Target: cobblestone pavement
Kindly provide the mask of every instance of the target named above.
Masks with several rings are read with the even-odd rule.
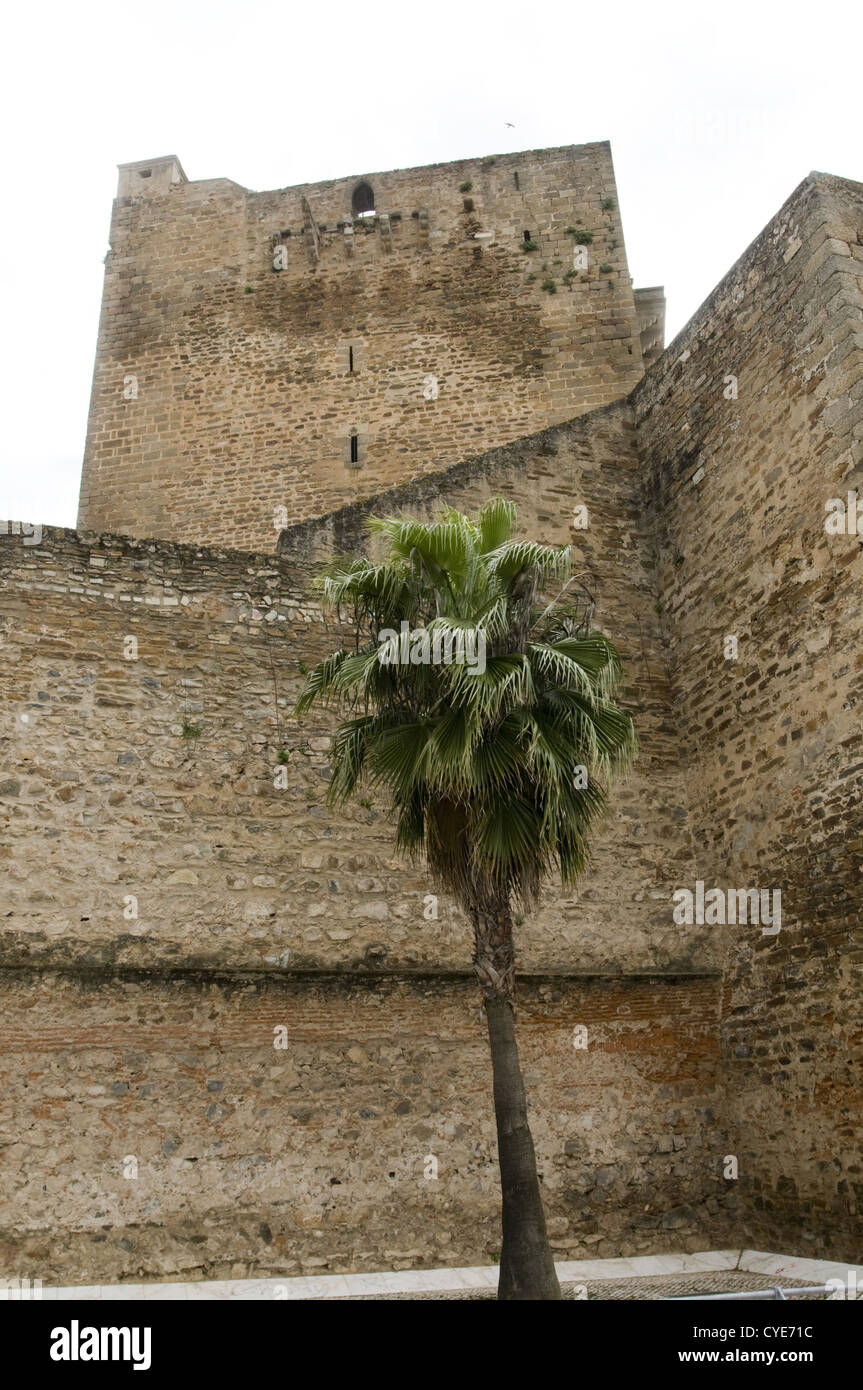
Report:
[[[703,1294],[769,1289],[778,1285],[785,1288],[805,1286],[809,1281],[786,1277],[770,1276],[735,1270],[724,1270],[715,1272],[586,1281],[588,1300],[657,1300]],[[374,1300],[454,1300],[495,1299],[495,1290],[477,1289],[465,1291],[413,1293],[368,1296]],[[586,1285],[563,1283],[562,1288],[564,1299],[576,1299],[578,1290]],[[357,1301],[368,1301],[364,1296]]]

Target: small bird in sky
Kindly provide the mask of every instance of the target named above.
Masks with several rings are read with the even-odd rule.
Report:
[[[515,127],[514,123],[506,122],[505,125],[509,128],[515,128]]]

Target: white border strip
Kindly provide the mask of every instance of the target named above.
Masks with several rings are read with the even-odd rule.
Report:
[[[274,1279],[52,1287],[41,1290],[42,1299],[60,1301],[228,1300],[260,1300],[345,1299],[393,1294],[453,1292],[496,1288],[499,1266],[491,1266]],[[618,1279],[737,1270],[794,1278],[804,1285],[824,1283],[829,1277],[846,1280],[854,1268],[858,1286],[863,1288],[863,1267],[748,1250],[726,1250],[611,1259],[562,1262],[555,1264],[560,1281],[568,1283],[607,1279]],[[15,1299],[19,1295],[9,1290],[4,1297]]]
[[[857,1287],[863,1292],[863,1264],[847,1265],[843,1263],[779,1255],[751,1250],[743,1250],[738,1268],[750,1272],[794,1278],[806,1284],[826,1283],[829,1279],[839,1279],[848,1282],[851,1272],[855,1274]]]

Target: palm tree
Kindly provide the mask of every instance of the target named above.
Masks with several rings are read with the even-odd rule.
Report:
[[[564,882],[574,882],[588,860],[588,833],[605,808],[605,782],[628,763],[636,747],[632,720],[613,700],[622,669],[614,646],[591,626],[593,608],[571,575],[571,549],[512,539],[516,508],[500,498],[488,501],[475,522],[448,507],[431,523],[395,517],[371,519],[368,530],[382,542],[385,558],[336,559],[319,581],[326,607],[352,609],[355,649],[335,651],[309,673],[296,707],[300,715],[317,702],[340,712],[328,797],[331,807],[347,801],[362,780],[389,793],[400,851],[424,855],[434,880],[462,906],[474,928],[473,964],[481,987],[489,1034],[502,1192],[502,1239],[498,1299],[560,1299],[560,1292],[546,1230],[514,1025],[515,974],[512,910],[532,908],[545,877],[557,867]],[[546,604],[540,598],[553,580],[560,592]]]

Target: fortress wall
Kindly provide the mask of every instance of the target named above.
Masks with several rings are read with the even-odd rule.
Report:
[[[826,501],[860,487],[863,476],[863,186],[818,174],[806,179],[633,393],[652,515],[663,629],[668,637],[678,749],[685,760],[697,875],[708,887],[781,889],[782,927],[778,936],[763,935],[759,926],[703,927],[726,943],[727,994],[723,1026],[723,1092],[745,1215],[741,1238],[760,1248],[857,1258],[863,1186],[859,1103],[863,1046],[859,925],[863,900],[863,553],[859,536],[825,534]],[[723,638],[738,636],[738,659],[724,659]]]
[[[1,1275],[86,1280],[220,1277],[481,1262],[495,1258],[498,1227],[488,1053],[469,964],[470,930],[442,894],[432,920],[424,871],[396,860],[383,808],[370,799],[332,818],[324,806],[331,725],[318,716],[299,727],[289,712],[303,673],[340,635],[318,610],[309,581],[323,557],[362,546],[368,510],[431,515],[442,501],[470,511],[500,492],[518,503],[520,533],[573,544],[577,569],[597,599],[597,622],[620,646],[642,751],[596,839],[594,864],[574,893],[553,887],[519,932],[520,1026],[534,1130],[556,1252],[605,1255],[738,1244],[851,1259],[859,1256],[860,919],[863,767],[860,538],[824,532],[825,502],[861,484],[863,330],[863,188],[817,174],[805,181],[629,398],[607,405],[633,385],[622,362],[629,319],[584,328],[609,343],[608,396],[572,396],[606,374],[599,360],[566,388],[580,418],[558,425],[542,371],[527,392],[500,395],[499,345],[487,355],[489,399],[503,414],[465,463],[467,422],[479,419],[481,390],[401,468],[397,429],[418,440],[417,418],[374,397],[381,419],[392,409],[393,466],[331,488],[320,470],[336,373],[317,390],[322,318],[308,321],[305,410],[276,482],[257,463],[279,434],[279,383],[267,398],[258,364],[279,362],[288,339],[279,327],[264,351],[257,297],[301,297],[345,256],[378,306],[396,304],[385,266],[421,234],[407,211],[385,250],[378,223],[348,255],[328,230],[355,181],[304,190],[323,233],[316,268],[272,273],[262,255],[271,220],[299,236],[300,191],[254,195],[222,179],[117,203],[116,215],[154,262],[146,273],[114,242],[81,504],[85,524],[249,545],[248,551],[49,528],[38,545],[0,535],[3,732],[0,795],[5,892],[0,949],[2,1154]],[[674,923],[671,893],[694,883],[782,891],[782,930]],[[428,189],[429,229],[444,232],[436,265],[457,267],[468,241],[438,169],[372,178],[388,197]],[[503,309],[496,328],[523,353],[576,341],[541,315],[570,313],[563,291],[541,298],[532,328]],[[131,348],[141,352],[147,418],[113,414]],[[575,158],[588,182],[611,164],[602,146],[535,156],[541,190],[543,158]],[[515,172],[503,161],[442,167],[475,184]],[[277,542],[271,509],[291,493],[303,500]],[[250,369],[247,387],[222,360],[230,342]],[[411,324],[433,282],[423,276],[403,314]],[[285,789],[273,785],[279,747],[289,754]],[[233,473],[199,466],[222,446]],[[572,529],[574,506],[588,507],[588,529]],[[587,1051],[572,1046],[576,1024],[588,1027]],[[727,1154],[739,1161],[738,1179],[722,1178]],[[289,1047],[273,1048],[273,1028],[285,1025]],[[422,1175],[429,1154],[440,1162],[437,1181]],[[176,440],[198,452],[188,472]],[[399,347],[392,320],[379,341]]]
[[[465,921],[441,894],[437,921],[426,919],[427,877],[394,856],[388,822],[373,802],[331,817],[324,808],[329,727],[322,719],[298,726],[288,712],[307,666],[338,641],[310,595],[309,577],[334,534],[361,544],[362,508],[282,538],[279,556],[48,529],[35,547],[12,535],[0,540],[4,604],[0,685],[8,719],[0,778],[6,889],[0,979],[3,1133],[16,1136],[3,1155],[2,1273],[79,1281],[236,1275],[483,1262],[495,1255],[498,1232],[490,1069]],[[672,924],[670,894],[693,864],[644,538],[631,412],[624,403],[451,469],[444,495],[471,511],[496,492],[516,499],[521,532],[573,543],[597,603],[597,621],[620,643],[643,750],[637,768],[616,789],[591,870],[574,893],[551,888],[537,914],[518,926],[523,1054],[553,1239],[558,1254],[615,1254],[716,1244],[734,1209],[720,1166],[726,1149],[715,1091],[719,982],[704,933]],[[429,478],[380,501],[430,513],[444,484]],[[278,746],[290,750],[286,790],[272,784]],[[571,530],[574,503],[588,505],[588,530]],[[438,1183],[421,1176],[429,1152],[441,1163]],[[288,1050],[273,1049],[273,1027],[288,1026]],[[139,1178],[122,1177],[122,1159],[137,1155]],[[587,1027],[587,1050],[574,1048],[575,1025]],[[137,638],[137,661],[122,657],[127,637]],[[201,734],[183,739],[183,720]]]
[[[270,550],[277,507],[290,522],[314,516],[624,396],[642,374],[639,322],[628,272],[609,145],[599,143],[369,175],[379,218],[353,220],[349,237],[344,229],[358,177],[258,193],[224,179],[189,182],[123,177],[124,195],[114,203],[80,501],[79,526],[98,531]],[[576,245],[567,228],[592,236],[587,271],[565,281]],[[350,468],[349,431],[358,431],[359,467]],[[288,256],[285,270],[273,269],[274,238]],[[524,254],[524,232],[530,232],[537,251]],[[425,382],[435,377],[437,398]]]
[[[306,667],[339,643],[331,616],[325,623],[308,587],[316,550],[305,528],[292,554],[290,532],[278,557],[47,530],[40,546],[26,546],[18,536],[1,539],[7,654],[0,675],[10,715],[0,792],[6,823],[9,910],[0,948],[7,963],[269,970],[289,959],[291,969],[469,969],[471,930],[442,894],[436,920],[426,920],[426,872],[396,858],[382,806],[356,802],[334,817],[324,807],[331,725],[323,715],[298,725],[291,712]],[[643,564],[632,424],[625,407],[614,407],[453,469],[445,483],[421,482],[380,501],[428,512],[441,494],[474,512],[491,493],[503,492],[518,503],[520,532],[576,545],[576,564],[597,599],[597,621],[619,644],[627,670],[626,699],[635,712],[642,750],[638,765],[615,789],[610,814],[596,837],[594,866],[574,891],[550,887],[539,911],[520,931],[520,967],[526,971],[693,971],[716,962],[702,932],[672,923],[671,891],[691,876],[693,862],[650,577]],[[360,514],[339,521],[342,539],[361,544]],[[588,505],[588,530],[570,529],[576,501]],[[290,753],[282,787],[275,785],[280,745]],[[137,661],[123,659],[125,638],[137,640]],[[137,919],[125,917],[127,895],[137,897]],[[183,738],[184,721],[200,736]]]
[[[255,1277],[490,1263],[500,1254],[499,1191],[488,1045],[472,980],[319,978],[117,977],[101,970],[80,976],[2,971],[0,975],[0,1120],[3,1132],[0,1276],[68,1283]],[[703,1228],[722,1207],[716,1092],[718,985],[717,980],[584,980],[524,981],[519,1002],[520,1044],[552,1244],[558,1259],[705,1248]],[[574,1024],[588,1027],[588,1050],[572,1048]],[[287,1049],[274,1049],[274,1028],[287,1027]]]

